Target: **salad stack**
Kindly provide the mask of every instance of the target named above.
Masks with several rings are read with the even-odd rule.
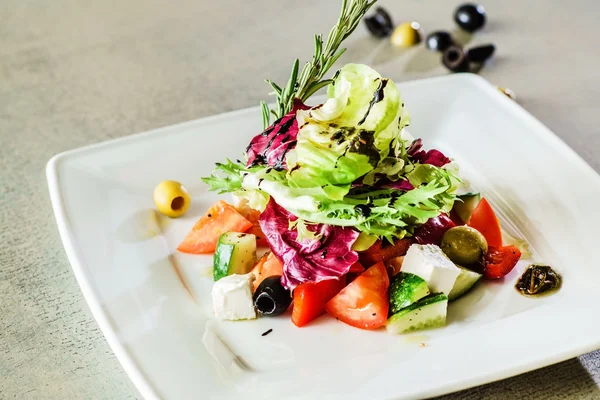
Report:
[[[348,64],[336,72],[327,85],[327,101],[310,107],[300,98],[294,98],[290,110],[253,138],[246,148],[244,161],[227,161],[217,164],[214,174],[203,179],[215,192],[231,194],[231,204],[221,200],[200,219],[177,249],[182,252],[198,254],[214,253],[213,298],[216,316],[225,319],[247,319],[284,314],[291,308],[291,322],[302,327],[325,313],[349,325],[364,329],[375,329],[387,326],[388,332],[399,333],[445,325],[447,302],[462,296],[482,277],[494,279],[503,277],[513,269],[520,257],[520,251],[514,246],[503,246],[499,223],[489,203],[477,193],[462,193],[457,164],[437,149],[425,150],[422,140],[413,138],[407,130],[411,120],[396,85],[366,65]],[[257,249],[267,248],[266,253],[257,260]]]

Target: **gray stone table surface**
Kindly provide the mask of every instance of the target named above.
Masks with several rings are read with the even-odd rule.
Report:
[[[58,152],[138,132],[257,104],[269,92],[262,79],[268,77],[280,82],[286,78],[293,57],[308,58],[312,51],[312,33],[326,33],[337,17],[339,2],[335,0],[101,0],[4,0],[0,2],[0,399],[122,399],[138,397],[134,388],[105,341],[80,292],[61,245],[47,193],[44,168],[49,158]],[[472,43],[495,42],[498,55],[480,72],[489,82],[514,89],[522,106],[547,125],[596,169],[600,169],[599,109],[600,87],[600,53],[598,49],[600,4],[597,0],[489,0],[484,3],[489,14],[489,25],[472,38]],[[600,352],[596,352],[534,372],[448,396],[454,398],[600,399]],[[362,26],[347,43],[349,50],[341,61],[367,62],[387,76],[403,81],[446,73],[436,59],[420,47],[401,52],[370,38]],[[440,0],[380,0],[397,21],[418,20],[426,30],[453,29],[452,12],[458,1]]]

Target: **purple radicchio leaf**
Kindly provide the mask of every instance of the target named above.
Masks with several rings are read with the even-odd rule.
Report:
[[[429,164],[437,167],[441,167],[451,162],[451,160],[438,150],[432,149],[428,151],[422,150],[422,139],[418,139],[414,140],[407,150],[407,153],[412,162],[416,163],[425,164]]]
[[[445,214],[441,214],[436,217],[431,218],[426,222],[415,230],[414,239],[418,244],[428,244],[441,245],[442,239],[446,231],[455,226],[454,222]]]
[[[348,273],[349,269],[358,259],[358,254],[352,250],[352,246],[360,233],[351,228],[319,224],[310,224],[306,228],[318,235],[320,239],[299,241],[297,229],[289,229],[289,222],[299,219],[280,206],[271,198],[265,210],[260,216],[259,223],[272,251],[283,263],[282,285],[292,291],[297,285],[307,282],[317,282],[328,279],[336,279]]]
[[[295,113],[299,110],[304,110],[310,108],[303,104],[300,100],[296,99],[292,110],[284,116],[276,121],[264,131],[260,134],[256,135],[251,141],[246,150],[248,160],[247,167],[262,165],[268,166],[278,170],[282,170],[286,169],[285,157],[288,151],[292,149],[296,146],[296,141],[299,129]]]

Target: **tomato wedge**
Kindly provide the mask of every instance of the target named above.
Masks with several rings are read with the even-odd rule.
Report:
[[[202,254],[214,252],[219,238],[223,233],[230,232],[245,232],[254,225],[245,218],[232,206],[221,200],[212,206],[203,217],[199,219],[177,249],[181,252],[195,254]]]
[[[363,329],[376,329],[385,325],[389,311],[388,290],[390,284],[387,271],[382,261],[374,265],[368,269],[342,290],[326,304],[326,312],[341,321],[352,326]]]
[[[491,279],[499,279],[505,276],[513,270],[521,256],[521,251],[515,246],[511,245],[498,248],[490,247],[485,257],[485,261],[483,273],[484,278]]]
[[[394,257],[403,256],[407,253],[408,249],[412,243],[412,240],[408,239],[399,239],[392,244],[386,241],[378,240],[367,250],[359,253],[359,260],[362,265],[367,266],[371,266],[380,262],[384,262]]]
[[[245,233],[250,233],[255,235],[257,242],[257,246],[267,247],[269,246],[265,236],[261,229],[259,224],[259,220],[261,212],[248,206],[247,201],[244,200],[236,207],[237,211],[245,218],[254,225]]]
[[[404,260],[404,256],[400,256],[390,259],[385,262],[385,265],[388,271],[389,276],[393,276],[399,273],[401,270],[402,265]]]
[[[479,231],[485,238],[489,247],[502,247],[502,235],[499,221],[488,201],[484,198],[482,198],[472,213],[467,225]]]
[[[345,278],[341,277],[339,280],[331,279],[318,282],[308,282],[297,286],[293,293],[294,303],[293,301],[292,321],[296,326],[301,327],[325,313],[325,307],[328,301],[332,299],[345,285]]]
[[[352,265],[351,266],[347,274],[345,275],[346,279],[346,284],[350,283],[351,282],[355,279],[366,270],[365,269],[358,261]]]
[[[257,288],[264,279],[270,276],[279,275],[280,277],[283,273],[283,265],[279,259],[270,251],[263,255],[257,263],[253,268],[251,272],[255,277],[254,283],[253,283],[255,291]]]
[[[355,273],[360,274],[364,272],[365,270],[365,268],[359,263],[361,262],[357,262],[352,265],[351,266],[348,272],[351,273]]]

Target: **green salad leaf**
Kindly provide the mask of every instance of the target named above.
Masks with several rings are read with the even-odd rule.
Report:
[[[404,128],[411,122],[395,84],[365,65],[349,64],[337,72],[328,88],[328,99],[322,104],[296,113],[298,132],[295,147],[287,152],[284,169],[279,170],[265,166],[246,167],[242,162],[218,163],[215,173],[203,180],[214,190],[220,193],[230,192],[237,196],[247,199],[251,207],[263,211],[271,197],[279,205],[303,221],[291,227],[305,233],[305,223],[323,224],[354,227],[362,233],[392,240],[412,234],[415,227],[440,214],[451,210],[455,197],[454,193],[460,181],[454,165],[441,167],[420,163],[407,154],[413,139]],[[390,185],[400,181],[407,181],[405,185]]]
[[[201,177],[202,181],[209,185],[211,191],[215,191],[220,194],[242,190],[242,186],[243,174],[248,172],[246,167],[240,160],[234,162],[226,158],[226,163],[216,163],[215,171],[208,177]]]
[[[381,169],[382,159],[387,167],[391,164],[389,159],[391,138],[399,138],[398,133],[403,126],[396,117],[404,111],[398,90],[393,82],[384,78],[368,66],[357,64],[348,64],[338,71],[334,80],[328,88],[328,100],[322,105],[297,112],[299,128],[296,148],[289,152],[287,160],[290,185],[300,188],[335,185],[338,190],[334,190],[332,200],[336,200],[349,189],[350,184],[375,169]],[[401,160],[396,171],[397,174],[405,162]]]

